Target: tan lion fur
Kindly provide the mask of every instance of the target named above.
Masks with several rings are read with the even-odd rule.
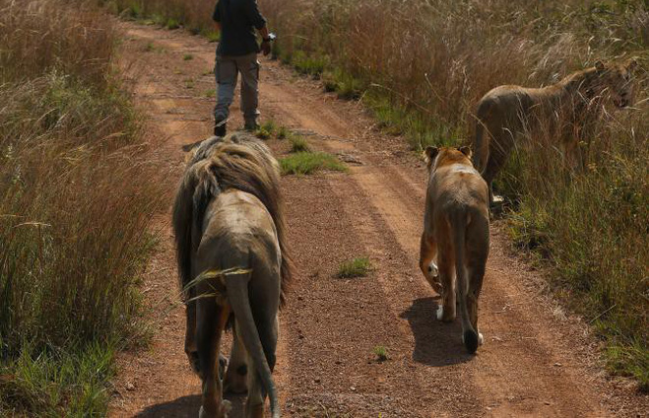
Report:
[[[248,192],[259,198],[269,211],[276,226],[282,254],[282,305],[284,305],[292,279],[293,264],[286,239],[286,228],[283,213],[283,204],[279,187],[279,166],[268,147],[252,135],[244,133],[235,133],[225,138],[212,137],[196,145],[189,156],[184,177],[177,194],[173,212],[173,222],[177,247],[177,255],[179,274],[183,289],[193,278],[191,272],[191,254],[197,247],[197,241],[192,244],[191,229],[195,208],[196,221],[202,221],[205,208],[197,202],[196,207],[187,204],[198,197],[197,193],[211,184],[207,179],[213,179],[219,186],[214,192],[218,193],[232,188]]]
[[[602,111],[602,106],[609,98],[618,108],[626,107],[633,103],[633,93],[632,72],[636,65],[635,58],[621,64],[597,62],[595,66],[569,75],[556,84],[541,88],[528,88],[515,85],[505,85],[497,87],[486,93],[477,105],[476,115],[477,121],[474,145],[474,166],[480,171],[490,187],[495,177],[505,164],[510,154],[524,134],[528,133],[539,142],[541,134],[555,141],[555,145],[563,147],[571,165],[578,166],[584,163],[584,155],[579,154],[579,143],[590,141]]]
[[[463,331],[462,338],[467,349],[472,354],[483,340],[478,328],[478,298],[481,290],[489,248],[488,186],[479,173],[474,169],[470,159],[472,153],[468,147],[456,148],[442,148],[428,147],[426,151],[429,173],[429,181],[427,189],[424,223],[424,229],[421,239],[420,267],[426,279],[443,298],[438,311],[438,319],[445,321],[453,321],[456,316],[456,296],[459,306]]]
[[[222,396],[224,389],[239,392],[247,391],[246,416],[263,417],[265,395],[270,396],[272,417],[279,417],[279,398],[272,378],[279,329],[278,310],[285,301],[287,289],[292,277],[292,265],[286,241],[278,164],[265,144],[248,134],[233,134],[224,139],[213,137],[196,145],[189,159],[174,205],[173,225],[176,238],[178,266],[186,304],[187,319],[185,349],[191,364],[199,374],[203,383],[203,397],[199,417],[219,418],[227,416],[229,404]],[[233,321],[234,340],[229,364],[223,382],[220,375],[219,345],[222,331]]]

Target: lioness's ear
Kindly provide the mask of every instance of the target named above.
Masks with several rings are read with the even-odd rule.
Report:
[[[595,68],[597,72],[603,72],[605,69],[605,64],[603,61],[599,60],[595,62]]]
[[[428,146],[425,150],[425,156],[428,163],[431,163],[437,155],[439,153],[439,149],[436,147],[432,146]]]
[[[470,159],[472,155],[472,151],[470,146],[463,146],[457,149]]]
[[[637,68],[638,64],[638,57],[633,57],[629,59],[626,65],[627,70],[632,71]]]

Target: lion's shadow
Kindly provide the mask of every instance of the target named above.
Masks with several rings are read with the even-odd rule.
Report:
[[[187,395],[171,401],[149,406],[134,416],[137,418],[197,418],[201,404],[201,395]],[[246,397],[239,395],[232,395],[226,394],[225,398],[231,402],[232,406],[229,416],[233,418],[244,416],[244,405]]]
[[[444,323],[436,319],[436,313],[439,297],[415,299],[410,307],[399,316],[408,320],[415,339],[415,348],[413,354],[413,360],[420,363],[435,367],[441,367],[470,361],[474,356],[467,352],[461,340],[461,324],[458,317],[453,323]]]

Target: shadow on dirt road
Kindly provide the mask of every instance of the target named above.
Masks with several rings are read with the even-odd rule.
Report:
[[[134,417],[138,418],[197,418],[201,404],[201,396],[197,394],[178,398],[172,401],[149,406]],[[244,408],[245,396],[231,395],[227,395],[224,397],[232,403],[232,409],[229,414],[230,418],[244,417]]]
[[[401,317],[408,320],[415,339],[415,347],[413,353],[413,360],[434,367],[441,367],[470,361],[474,356],[467,353],[461,341],[461,325],[459,319],[451,323],[444,323],[436,319],[439,297],[432,298],[422,298],[414,300],[410,308],[402,313]]]

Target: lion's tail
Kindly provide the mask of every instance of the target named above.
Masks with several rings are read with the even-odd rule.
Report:
[[[269,355],[274,367],[274,352],[264,349],[270,347],[270,341],[262,341],[253,316],[248,290],[249,282],[251,278],[251,271],[226,275],[225,280],[229,301],[236,319],[239,333],[245,347],[253,362],[252,367],[257,374],[270,399],[271,414],[273,418],[280,418],[279,400],[276,387],[272,377],[272,369],[267,357]],[[241,254],[232,254],[229,268],[240,268],[244,266],[248,257]]]
[[[479,338],[477,332],[473,327],[466,302],[468,290],[468,280],[465,265],[465,255],[466,242],[465,238],[467,226],[471,222],[470,215],[464,210],[459,210],[450,215],[449,219],[451,226],[453,237],[453,244],[455,252],[456,272],[457,281],[456,285],[458,289],[457,293],[462,324],[464,345],[471,354],[475,353],[479,344]]]

